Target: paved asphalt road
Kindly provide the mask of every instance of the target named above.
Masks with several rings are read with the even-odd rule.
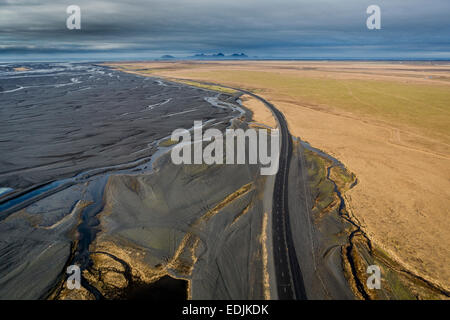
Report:
[[[289,132],[286,120],[283,114],[272,104],[263,98],[249,91],[214,83],[204,82],[200,82],[209,85],[216,85],[227,88],[233,89],[239,92],[250,95],[264,103],[268,108],[272,110],[278,120],[280,126],[281,136],[281,144],[279,170],[276,177],[274,189],[273,204],[273,211],[272,209],[273,221],[272,225],[273,231],[273,249],[276,279],[278,290],[278,298],[281,300],[306,300],[307,297],[304,285],[302,273],[299,265],[293,240],[292,231],[289,219],[288,196],[288,186],[289,168],[292,152],[292,138]]]
[[[288,185],[289,169],[292,152],[292,139],[284,116],[274,105],[262,98],[250,92],[240,89],[236,89],[258,99],[271,109],[277,118],[280,126],[281,136],[281,144],[279,170],[276,177],[274,189],[273,204],[273,250],[278,290],[278,296],[280,300],[306,300],[307,298],[301,270],[298,261],[293,240],[289,219],[288,196]]]

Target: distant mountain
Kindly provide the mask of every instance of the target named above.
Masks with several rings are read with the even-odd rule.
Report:
[[[247,58],[249,57],[247,55],[243,53],[241,53],[237,54],[239,53],[235,53],[231,55],[232,57]]]
[[[230,55],[226,55],[222,53],[218,52],[220,53],[211,54],[207,54],[203,53],[196,54],[191,58],[202,59],[239,59],[248,58],[248,56],[244,53],[234,53]]]
[[[175,57],[171,55],[164,55],[159,59],[175,59]]]
[[[201,53],[199,54],[195,54],[194,57],[201,58],[217,58],[224,57],[226,56],[222,53],[212,54],[208,55],[208,54]]]

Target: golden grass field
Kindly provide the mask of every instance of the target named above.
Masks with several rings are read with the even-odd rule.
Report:
[[[229,61],[225,62],[146,62],[111,64],[119,69],[137,73],[170,78],[204,81],[248,89],[269,100],[285,114],[291,133],[341,160],[358,178],[359,184],[346,194],[347,205],[374,243],[388,253],[407,269],[445,288],[450,290],[450,163],[450,65],[425,63],[314,62],[270,61]],[[256,121],[274,125],[263,105],[245,98],[244,104],[255,112]]]

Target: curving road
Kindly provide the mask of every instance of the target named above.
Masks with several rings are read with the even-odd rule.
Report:
[[[278,296],[280,300],[306,300],[307,298],[301,270],[299,265],[293,240],[292,231],[289,218],[288,191],[288,185],[289,169],[292,152],[292,138],[289,132],[286,120],[283,114],[272,104],[263,98],[245,90],[239,89],[235,89],[252,96],[264,103],[273,112],[277,119],[279,124],[281,135],[281,143],[279,168],[275,182],[273,200],[273,208],[272,212],[273,218],[272,230],[273,234],[273,251],[278,291]]]
[[[201,82],[197,82],[208,85],[215,85],[235,90],[242,93],[247,94],[259,100],[267,106],[273,113],[277,119],[280,128],[281,136],[281,143],[279,169],[275,180],[272,215],[273,250],[278,296],[279,300],[306,300],[307,296],[300,266],[297,257],[289,217],[288,188],[289,167],[292,154],[292,138],[289,131],[285,117],[274,105],[263,98],[249,91],[220,84],[208,82]]]

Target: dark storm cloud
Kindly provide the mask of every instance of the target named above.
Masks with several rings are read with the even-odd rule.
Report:
[[[308,0],[230,0],[226,1],[204,0],[133,0],[118,1],[64,0],[59,2],[30,0],[0,0],[0,54],[67,53],[99,52],[103,54],[120,55],[124,52],[157,56],[162,53],[189,54],[194,52],[241,51],[260,56],[311,57],[315,56],[344,57],[370,57],[391,56],[449,58],[450,54],[450,25],[448,17],[450,10],[450,1],[446,0]],[[67,30],[65,26],[67,6],[73,4],[80,5],[82,14],[82,31]],[[382,30],[370,31],[366,28],[366,8],[373,3],[382,8]]]

